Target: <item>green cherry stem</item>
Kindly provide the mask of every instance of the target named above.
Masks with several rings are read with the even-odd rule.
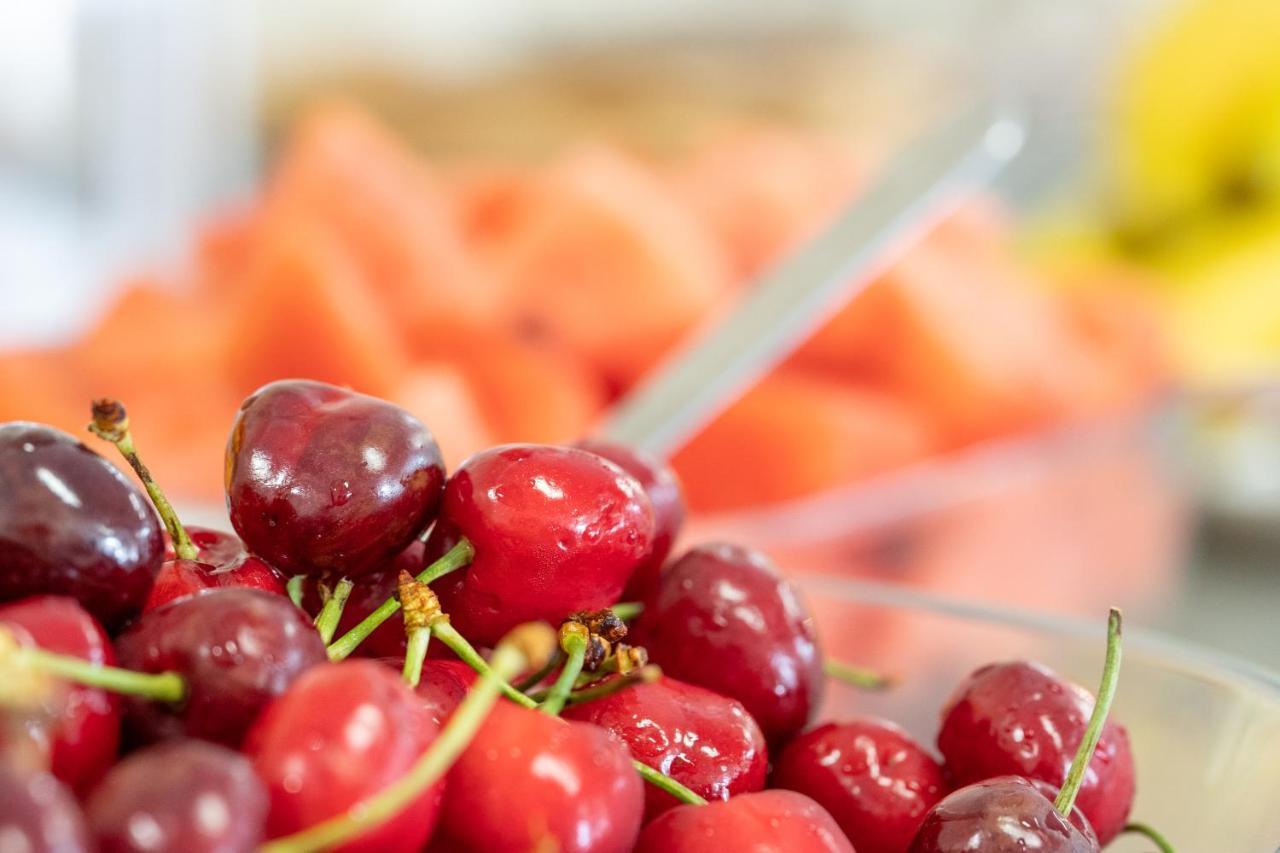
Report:
[[[180,703],[186,696],[186,684],[182,676],[175,672],[147,673],[92,663],[77,657],[49,652],[40,648],[18,647],[8,650],[9,659],[12,663],[83,685],[100,688],[119,694],[137,696],[160,702]]]
[[[401,571],[398,578],[398,590],[403,612],[405,628],[408,640],[402,674],[404,682],[412,689],[418,686],[430,640],[432,623],[444,619],[437,598],[427,585],[418,581],[406,571]]]
[[[343,612],[354,585],[352,581],[343,577],[335,586],[332,592],[324,603],[314,622],[316,628],[319,632],[323,642],[327,644],[331,641],[340,621]]]
[[[409,633],[402,676],[405,683],[411,688],[416,688],[420,682],[422,670],[432,633],[429,628],[418,628]]]
[[[92,402],[92,420],[88,429],[99,437],[115,446],[140,479],[173,542],[175,554],[180,560],[198,560],[198,550],[190,538],[164,493],[136,452],[125,407],[118,401],[110,399],[100,399]]]
[[[355,626],[328,647],[328,655],[331,661],[340,661],[351,655],[361,643],[400,609],[400,603],[396,597],[392,596]],[[416,576],[417,581],[428,584],[451,572],[464,567],[470,563],[474,555],[474,549],[470,542],[464,537],[451,549]]]
[[[583,668],[588,647],[591,641],[590,634],[586,626],[578,622],[567,621],[560,628],[560,647],[567,658],[556,681],[552,685],[545,700],[539,705],[541,712],[557,717],[563,709]]]
[[[637,760],[633,759],[632,764],[644,781],[672,795],[685,804],[698,805],[706,805],[706,800],[674,779]]]
[[[867,668],[855,666],[839,661],[827,659],[824,663],[824,670],[827,676],[842,683],[865,690],[884,690],[896,684],[894,678]]]
[[[1116,692],[1122,655],[1121,650],[1122,618],[1120,609],[1111,608],[1108,617],[1106,654],[1102,677],[1095,703],[1082,740],[1070,766],[1065,780],[1054,802],[1055,809],[1065,818],[1069,818],[1088,766],[1092,758]]]
[[[269,842],[261,848],[262,853],[310,853],[314,851],[333,849],[364,834],[394,817],[443,776],[471,742],[500,694],[504,683],[527,666],[539,666],[554,648],[554,635],[548,627],[539,623],[530,623],[516,628],[503,639],[494,651],[492,667],[470,690],[436,739],[404,776],[377,794],[334,818],[324,821],[298,833]]]
[[[307,579],[305,575],[294,575],[286,582],[286,589],[288,596],[295,606],[299,608],[303,608],[303,601],[305,590],[305,584]]]
[[[613,613],[624,621],[629,622],[637,618],[644,611],[644,605],[642,602],[635,601],[631,602],[621,602],[612,606]]]
[[[1130,822],[1121,830],[1121,834],[1133,833],[1143,836],[1157,847],[1158,853],[1176,853],[1174,846],[1159,832],[1149,825],[1138,822]]]
[[[586,688],[572,691],[568,697],[568,704],[579,704],[604,698],[620,691],[638,684],[652,683],[661,678],[662,673],[659,667],[651,664],[625,674],[613,677]]]
[[[519,690],[527,694],[546,679],[551,673],[561,666],[564,659],[563,653],[557,648],[555,653],[549,657],[545,665],[527,676],[514,686]]]
[[[440,620],[431,625],[432,634],[449,648],[465,663],[482,676],[487,677],[492,674],[492,667],[458,631],[446,620]],[[537,708],[537,703],[511,685],[505,678],[504,678],[499,688],[505,697],[527,708]]]

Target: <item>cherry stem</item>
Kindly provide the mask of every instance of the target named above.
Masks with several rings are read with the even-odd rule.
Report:
[[[543,681],[562,664],[564,657],[562,652],[557,648],[556,652],[550,657],[544,666],[531,673],[514,686],[522,692],[527,693]]]
[[[567,622],[562,625],[560,636],[560,646],[567,658],[558,677],[550,689],[545,700],[539,706],[541,711],[551,716],[558,716],[563,709],[583,668],[588,647],[591,641],[588,629],[579,622]]]
[[[305,584],[307,579],[305,575],[295,575],[286,582],[286,589],[288,596],[295,606],[299,608],[303,608],[303,600],[305,592]]]
[[[634,601],[632,602],[621,602],[612,606],[613,613],[624,621],[630,622],[637,618],[644,610],[644,602]]]
[[[432,624],[431,629],[433,635],[447,646],[464,662],[481,675],[487,677],[492,674],[492,667],[458,631],[446,620],[441,620]],[[500,688],[505,697],[524,707],[532,709],[539,705],[523,693],[515,689],[505,678]]]
[[[706,805],[706,800],[673,778],[633,758],[632,764],[644,781],[664,791],[684,803],[694,805]]]
[[[262,853],[302,853],[335,848],[364,834],[396,816],[442,777],[471,743],[499,696],[505,681],[529,666],[539,666],[554,647],[554,634],[542,623],[529,623],[516,628],[503,639],[494,651],[492,667],[470,690],[434,741],[403,777],[378,793],[340,815],[312,826],[298,833],[269,842],[261,848]]]
[[[432,633],[430,628],[418,628],[409,633],[402,676],[405,683],[411,688],[416,688],[419,684],[423,667]]]
[[[1130,822],[1121,830],[1121,834],[1131,833],[1141,835],[1153,843],[1160,853],[1176,853],[1175,848],[1162,834],[1149,825],[1138,822]]]
[[[175,672],[147,673],[93,663],[77,657],[49,652],[40,648],[18,647],[7,652],[14,663],[66,680],[88,686],[101,688],[119,694],[143,697],[157,702],[178,703],[186,697],[186,683],[184,678]]]
[[[343,612],[354,585],[352,581],[343,577],[336,585],[313,622],[323,641],[326,645],[331,641],[340,621]]]
[[[1115,695],[1118,682],[1121,659],[1122,614],[1118,608],[1111,608],[1108,616],[1106,656],[1101,681],[1094,706],[1082,740],[1070,766],[1065,780],[1054,802],[1055,809],[1065,818],[1069,819],[1088,766],[1091,761]]]
[[[136,452],[125,407],[118,401],[110,399],[100,399],[92,403],[92,420],[88,429],[100,438],[113,444],[132,468],[143,484],[156,510],[172,539],[176,556],[185,560],[197,560],[199,553],[164,493]]]
[[[331,661],[340,661],[351,655],[360,644],[400,609],[400,601],[393,595],[364,619],[328,647],[328,655]],[[417,581],[428,584],[470,563],[474,555],[474,549],[470,542],[464,537],[451,549],[416,576]]]
[[[897,682],[894,677],[882,674],[870,669],[852,665],[839,661],[827,659],[824,663],[824,669],[827,676],[848,685],[867,690],[883,690],[893,686]]]
[[[661,669],[655,665],[647,665],[639,669],[611,678],[589,687],[572,691],[567,699],[570,704],[580,704],[604,698],[635,685],[645,683],[652,683],[658,680],[662,674]]]

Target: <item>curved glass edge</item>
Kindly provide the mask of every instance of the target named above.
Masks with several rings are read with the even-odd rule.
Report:
[[[806,595],[827,597],[860,604],[929,612],[969,621],[1079,638],[1105,637],[1105,619],[1094,620],[953,599],[888,583],[824,576],[802,576],[792,578]],[[1127,650],[1183,666],[1190,665],[1215,678],[1233,676],[1272,701],[1280,703],[1280,674],[1260,665],[1152,630],[1125,626],[1124,633]]]

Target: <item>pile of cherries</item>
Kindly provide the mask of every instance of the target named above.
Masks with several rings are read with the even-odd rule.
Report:
[[[668,561],[685,515],[678,483],[665,465],[613,444],[502,446],[477,454],[447,477],[437,446],[423,423],[387,402],[316,382],[284,381],[266,386],[243,402],[232,429],[225,462],[228,511],[237,535],[183,526],[136,454],[123,407],[105,400],[94,405],[92,431],[117,447],[138,473],[151,500],[104,458],[71,436],[34,423],[0,424],[0,850],[6,851],[605,851],[1094,851],[1125,829],[1134,794],[1134,763],[1124,728],[1105,720],[1118,664],[1118,616],[1114,621],[1100,700],[1035,663],[991,664],[966,678],[943,711],[937,743],[942,761],[888,720],[861,718],[810,726],[829,676],[848,669],[823,660],[809,613],[794,587],[759,553],[729,544],[700,545]]]

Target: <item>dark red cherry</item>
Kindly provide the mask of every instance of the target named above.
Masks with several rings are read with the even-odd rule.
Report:
[[[495,853],[535,850],[629,852],[639,831],[643,808],[642,783],[623,745],[611,733],[590,724],[567,721],[505,702],[497,704],[446,778],[444,807],[441,818],[441,850]]]
[[[433,584],[455,627],[475,644],[491,645],[518,623],[541,620],[557,624],[573,612],[605,608],[618,601],[633,571],[652,549],[654,518],[650,502],[635,479],[598,455],[574,448],[533,445],[511,445],[480,452],[464,462],[447,483],[441,515],[428,544],[428,560],[444,551],[460,534],[470,539],[476,554],[469,567],[450,574]]]
[[[138,697],[126,698],[126,719],[131,732],[143,742],[181,736],[197,737],[235,747],[260,710],[308,668],[327,661],[324,645],[308,618],[285,597],[251,589],[227,588],[183,598],[144,614],[116,640],[117,653],[122,667],[152,673],[174,671],[186,680],[187,697],[177,706]]]
[[[86,802],[85,813],[100,853],[148,853],[152,851],[182,851],[186,853],[223,853],[256,850],[263,839],[267,805],[265,790],[246,757],[220,746],[195,739],[161,743],[133,753],[111,769]]]
[[[67,683],[57,718],[50,723],[30,722],[31,735],[48,746],[51,772],[80,795],[86,793],[115,761],[119,746],[121,710],[119,698],[102,689]],[[0,606],[0,622],[13,629],[19,642],[28,642],[47,650],[77,657],[102,665],[115,665],[115,653],[103,629],[74,599],[56,596],[37,596]]]
[[[51,774],[22,768],[13,763],[0,760],[0,850],[17,853],[86,853],[94,849],[80,809],[72,793]]]
[[[835,817],[844,833],[860,853],[901,853],[915,835],[928,810],[947,792],[941,765],[902,729],[886,721],[866,717],[841,724],[826,723],[794,738],[777,757],[771,782],[772,786],[797,791],[811,797]]]
[[[421,541],[415,540],[391,561],[387,566],[356,578],[334,635],[339,638],[398,592],[398,573],[403,570],[415,575],[423,571],[425,546]],[[402,616],[398,613],[381,625],[356,648],[355,655],[363,657],[404,659],[406,644],[406,633]],[[323,604],[318,585],[322,582],[332,585],[341,579],[336,577],[309,579],[304,589],[303,608],[314,617],[319,613]]]
[[[709,543],[689,550],[662,573],[658,587],[633,629],[635,642],[646,647],[652,660],[670,676],[739,700],[754,718],[770,743],[779,743],[804,727],[820,701],[824,683],[822,663],[815,641],[813,620],[792,584],[780,576],[768,559],[758,552],[732,545]]]
[[[668,557],[684,523],[686,512],[686,506],[680,482],[673,469],[662,461],[639,450],[599,440],[583,440],[576,445],[612,462],[634,477],[641,484],[653,507],[655,519],[655,531],[652,549],[649,555],[636,570],[623,593],[623,599],[645,601],[656,587],[659,573]]]
[[[1027,661],[988,665],[975,671],[959,686],[944,709],[938,743],[950,780],[960,786],[1002,775],[1015,775],[1042,780],[1055,788],[1061,787],[1082,739],[1094,705],[1094,695],[1044,667]],[[1122,725],[1108,721],[1087,769],[1076,802],[1104,846],[1125,826],[1135,793],[1135,769],[1127,733]]]
[[[349,660],[316,668],[305,674],[283,695],[270,704],[246,736],[244,750],[267,789],[270,805],[267,822],[268,838],[288,835],[345,812],[402,778],[439,732],[418,700],[395,672],[373,660]],[[440,784],[424,792],[394,818],[339,848],[344,851],[420,851],[434,829],[440,807]]]
[[[727,800],[730,796],[763,789],[768,763],[764,738],[755,722],[739,702],[669,677],[655,682],[628,687],[605,697],[567,708],[563,717],[593,723],[613,732],[625,743],[634,758],[672,777],[707,800]],[[651,786],[646,786],[646,820],[680,804],[674,797]]]
[[[437,444],[425,426],[408,412],[388,402],[323,383],[307,381],[281,381],[264,386],[244,401],[233,425],[226,456],[226,488],[232,525],[250,550],[288,575],[332,573],[354,577],[379,568],[401,551],[434,519],[444,481],[444,468]]]
[[[707,851],[748,851],[752,853],[854,853],[854,849],[831,816],[819,804],[799,793],[782,790],[769,790],[740,795],[724,802],[716,802],[705,805],[683,805],[667,811],[645,827],[635,848],[635,853],[703,853]]]
[[[166,535],[165,561],[158,574],[143,609],[150,610],[184,596],[220,587],[243,587],[259,589],[281,595],[286,595],[285,577],[264,561],[248,553],[241,541],[234,535],[206,528],[187,526],[186,531],[199,552],[196,560],[182,560],[177,557],[171,539]]]
[[[1077,822],[1068,821],[1055,810],[1052,801],[1033,784],[1022,777],[1004,776],[969,785],[953,792],[939,802],[929,811],[909,848],[909,853],[967,853],[974,850],[989,853],[1096,853],[1101,849],[1085,818],[1078,818]]]
[[[115,466],[74,438],[47,426],[13,421],[0,427],[0,601],[47,593],[73,596],[110,630],[141,609],[162,561],[163,543],[160,524],[147,499]]]

